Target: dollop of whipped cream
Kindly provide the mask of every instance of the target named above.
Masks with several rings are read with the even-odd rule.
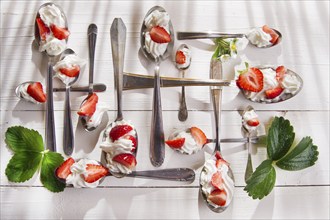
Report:
[[[258,119],[258,115],[256,113],[252,108],[251,110],[247,111],[244,113],[242,118],[243,120],[243,125],[246,129],[250,131],[252,130],[256,130],[257,128],[257,126],[250,126],[247,122],[250,120],[254,119]]]
[[[96,109],[94,113],[91,117],[87,118],[86,123],[88,129],[95,127],[97,127],[101,123],[103,115],[108,109],[108,107],[106,107],[104,103],[100,102],[99,101],[96,105]]]
[[[87,169],[86,171],[87,164],[91,164],[100,165],[94,160],[85,159],[81,159],[77,162],[76,162],[70,167],[71,173],[66,179],[66,183],[68,184],[72,184],[75,188],[94,188],[98,186],[100,181],[101,180],[98,180],[92,183],[89,183],[84,180],[84,175],[87,175]]]
[[[73,81],[74,79],[75,81],[75,77],[70,77],[64,74],[59,70],[62,69],[70,69],[74,67],[74,66],[78,66],[81,68],[84,64],[85,66],[85,60],[82,59],[77,56],[78,55],[72,54],[68,54],[70,55],[67,55],[61,60],[57,62],[53,68],[53,69],[55,73],[55,77],[58,77],[63,83],[67,85]]]
[[[136,137],[136,132],[133,125],[129,122],[125,120],[120,120],[122,121],[117,121],[112,123],[111,126],[104,132],[107,134],[106,138],[102,142],[100,146],[102,150],[106,153],[106,156],[107,166],[111,172],[119,173],[128,174],[132,172],[132,170],[122,164],[115,161],[113,159],[116,155],[123,154],[132,154],[132,150],[134,149],[132,141],[121,137],[118,140],[112,141],[110,137],[109,136],[111,129],[118,125],[127,125],[132,126],[133,130],[126,134]]]
[[[22,98],[27,101],[37,104],[43,104],[41,103],[36,100],[31,96],[27,93],[28,85],[29,87],[30,83],[24,83],[20,85],[18,89],[21,99]],[[44,88],[44,85],[41,86]]]
[[[252,29],[247,35],[248,38],[251,43],[259,47],[263,47],[268,46],[273,44],[269,41],[272,39],[271,35],[263,31],[261,27],[257,27],[257,28]]]
[[[184,53],[185,59],[185,63],[182,64],[176,63],[177,68],[182,69],[184,69],[190,66],[192,54],[190,49],[185,47],[180,50],[178,51],[182,51],[183,55]]]
[[[169,140],[171,140],[181,138],[185,138],[185,140],[184,145],[180,148],[176,148],[174,149],[178,151],[181,153],[190,155],[196,153],[201,150],[203,146],[197,144],[191,133],[189,132],[189,128],[188,130],[177,130],[174,132],[169,136]]]
[[[301,82],[300,81],[295,75],[291,74],[290,73],[288,70],[287,72],[284,76],[283,81],[282,79],[281,85],[284,89],[284,93],[289,93],[293,95],[297,93],[299,90],[301,86]]]
[[[47,35],[46,40],[40,42],[39,51],[41,52],[46,51],[47,53],[48,54],[52,56],[56,56],[62,53],[67,47],[66,41],[64,40],[60,40],[56,38],[52,35],[50,34],[51,35]]]
[[[229,168],[227,164],[225,163],[221,163],[220,167],[216,167],[216,158],[214,158],[206,161],[203,169],[201,175],[200,183],[202,187],[202,191],[207,199],[209,195],[210,195],[212,191],[216,189],[211,183],[213,174],[217,173],[215,172],[220,172],[223,180],[223,183],[224,189],[227,195],[226,204],[222,207],[225,207],[229,205],[233,197],[234,191],[234,182],[230,176],[228,174]],[[219,207],[218,205],[208,200],[209,204],[213,205],[215,207]]]

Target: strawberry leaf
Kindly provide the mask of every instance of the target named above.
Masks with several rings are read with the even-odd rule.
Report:
[[[276,165],[281,168],[281,169],[294,171],[303,169],[311,166],[314,165],[318,158],[319,153],[317,149],[317,146],[314,145],[312,141],[314,141],[309,137],[304,137],[293,150],[280,160],[276,162]]]
[[[261,199],[269,194],[272,190],[275,184],[276,178],[276,172],[272,164],[272,160],[265,160],[257,167],[255,171],[252,175],[247,181],[247,184],[244,190],[249,193],[247,194],[254,199]]]
[[[286,120],[282,117],[275,117],[269,129],[267,140],[267,151],[269,159],[273,160],[278,160],[282,158],[289,151],[292,144],[294,140],[295,134],[289,120]]]

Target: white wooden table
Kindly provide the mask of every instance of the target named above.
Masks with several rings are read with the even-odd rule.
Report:
[[[291,121],[295,129],[297,140],[308,135],[312,137],[320,152],[318,162],[312,167],[298,172],[289,172],[278,169],[277,174],[276,186],[269,196],[260,201],[251,199],[243,190],[245,185],[244,174],[247,157],[247,152],[244,144],[222,144],[224,157],[231,163],[235,177],[235,195],[232,205],[222,214],[215,214],[207,208],[199,194],[198,179],[201,167],[211,151],[211,146],[205,150],[209,153],[201,152],[191,156],[181,155],[166,147],[166,158],[162,168],[187,167],[195,169],[197,178],[192,184],[176,182],[131,178],[117,179],[109,176],[97,189],[84,189],[66,188],[64,192],[55,194],[44,188],[37,177],[21,184],[9,183],[5,174],[5,169],[11,155],[3,140],[5,132],[9,126],[20,125],[38,130],[43,135],[45,130],[45,106],[32,104],[19,100],[14,93],[15,88],[19,83],[32,80],[45,82],[47,58],[38,52],[32,43],[34,38],[34,22],[36,11],[44,1],[27,1],[1,0],[1,7],[1,186],[1,219],[169,219],[252,219],[256,218],[269,219],[329,219],[329,22],[329,1],[185,1],[54,1],[64,9],[67,16],[71,33],[68,44],[81,57],[88,60],[87,37],[87,28],[90,23],[97,24],[99,31],[96,48],[96,57],[94,81],[107,84],[107,91],[99,94],[100,99],[108,104],[109,109],[100,127],[93,132],[86,133],[77,119],[76,112],[86,93],[71,93],[72,113],[76,143],[73,158],[85,157],[98,159],[100,155],[100,134],[107,124],[115,119],[116,112],[112,60],[110,41],[110,27],[114,17],[121,17],[127,26],[127,41],[124,71],[152,75],[152,66],[143,66],[138,55],[140,26],[146,12],[154,5],[161,5],[167,10],[172,19],[174,29],[178,31],[193,31],[214,30],[236,33],[245,33],[251,28],[266,24],[281,31],[283,35],[283,42],[275,48],[258,50],[250,45],[240,53],[240,57],[224,64],[225,78],[232,79],[234,75],[234,66],[248,60],[252,65],[265,64],[284,65],[300,74],[304,81],[304,88],[296,97],[283,103],[266,105],[252,103],[244,99],[237,88],[224,88],[221,133],[222,138],[241,137],[241,120],[239,112],[249,104],[253,105],[266,127],[273,116],[283,116]],[[213,134],[213,114],[208,87],[192,87],[186,88],[189,117],[184,124],[177,119],[181,88],[162,88],[162,95],[164,126],[166,138],[174,128],[193,125],[200,126],[210,138]],[[131,120],[138,130],[140,142],[139,146],[137,170],[156,169],[151,164],[149,158],[149,141],[152,100],[152,89],[125,91],[123,95],[124,117]],[[213,49],[211,41],[177,41],[175,43],[175,49],[182,43],[190,45],[193,55],[193,60],[187,77],[208,78],[209,72],[209,63]],[[64,93],[55,93],[56,140],[59,151],[62,154]],[[161,74],[168,76],[179,76],[173,57],[161,64]],[[266,158],[265,148],[258,148],[252,157],[254,168]],[[76,85],[85,86],[88,82],[88,64]],[[56,78],[54,86],[63,86]]]

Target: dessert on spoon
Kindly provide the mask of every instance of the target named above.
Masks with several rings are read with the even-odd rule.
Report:
[[[24,100],[28,101],[32,103],[39,104],[45,103],[47,99],[46,95],[44,91],[44,87],[41,82],[28,81],[30,82],[21,83],[20,85],[16,87],[15,92],[16,96]]]

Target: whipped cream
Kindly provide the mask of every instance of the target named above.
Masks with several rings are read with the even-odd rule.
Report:
[[[24,83],[20,85],[18,89],[21,99],[22,98],[27,101],[37,104],[41,104],[41,102],[39,102],[36,100],[31,96],[27,93],[28,85],[29,87],[30,83]],[[43,87],[44,89],[44,86]]]
[[[70,77],[62,73],[61,73],[60,69],[64,68],[65,69],[69,69],[74,67],[75,66],[79,66],[80,68],[85,64],[85,60],[82,59],[77,56],[78,55],[72,54],[68,54],[70,55],[67,55],[61,60],[57,62],[53,69],[55,73],[55,77],[58,77],[61,81],[62,79],[63,83],[67,85],[74,81],[76,77]]]
[[[297,93],[299,90],[301,86],[301,82],[300,81],[295,75],[291,74],[290,75],[290,71],[286,71],[288,72],[284,75],[283,81],[282,79],[281,85],[284,89],[284,93],[289,93],[293,95]]]
[[[181,138],[185,138],[185,140],[184,145],[180,148],[176,148],[174,149],[182,153],[190,155],[196,153],[202,149],[204,147],[202,146],[197,144],[195,140],[189,131],[189,128],[187,132],[186,130],[182,131],[178,130],[174,132],[169,136],[169,140],[171,140]]]
[[[254,130],[258,127],[256,126],[251,126],[247,124],[248,121],[254,119],[258,119],[258,115],[256,113],[252,108],[251,110],[247,111],[244,113],[242,119],[243,117],[243,125],[247,130],[252,131],[250,130]]]
[[[248,38],[251,43],[259,47],[263,47],[268,46],[273,44],[269,41],[272,39],[271,35],[263,31],[261,27],[259,27],[251,30],[247,35]]]
[[[87,118],[86,123],[88,129],[97,127],[101,123],[103,115],[108,109],[104,104],[105,103],[99,103],[99,101],[96,105],[96,109],[93,115],[92,116]]]
[[[65,21],[62,14],[60,9],[55,5],[53,4],[51,4],[44,7],[41,7],[39,11],[40,17],[47,26],[50,27],[51,24],[55,24],[57,26],[61,27],[65,27]]]
[[[40,42],[39,51],[41,52],[46,51],[47,53],[48,54],[52,56],[56,56],[60,54],[67,48],[66,41],[64,40],[60,40],[56,38],[51,34],[49,35],[47,35],[46,40]]]
[[[94,188],[98,186],[101,179],[98,180],[92,183],[89,183],[84,180],[84,175],[88,176],[87,175],[87,169],[86,171],[87,164],[91,164],[100,165],[94,160],[85,159],[81,159],[77,162],[76,162],[70,167],[71,173],[66,179],[66,183],[68,184],[72,184],[75,188],[86,188],[84,187],[90,188]]]
[[[178,51],[182,51],[183,55],[184,53],[185,59],[185,63],[182,64],[176,63],[177,68],[182,69],[188,68],[190,66],[192,54],[191,55],[191,50],[188,48],[185,47],[180,50]]]
[[[229,168],[225,163],[222,163],[218,169],[216,166],[216,158],[214,158],[206,161],[203,169],[201,175],[200,183],[202,187],[202,191],[207,199],[209,195],[210,195],[212,191],[216,189],[211,183],[212,177],[216,172],[220,172],[223,180],[223,184],[225,192],[226,192],[227,196],[226,202],[224,206],[225,207],[229,205],[233,197],[234,191],[234,183],[232,179],[228,174]],[[219,206],[208,200],[209,204],[213,205],[215,207],[219,207]]]
[[[162,44],[154,42],[151,38],[149,33],[148,31],[145,35],[145,47],[148,53],[152,54],[153,57],[158,57],[164,54],[167,48],[168,44],[169,43],[162,43]]]

